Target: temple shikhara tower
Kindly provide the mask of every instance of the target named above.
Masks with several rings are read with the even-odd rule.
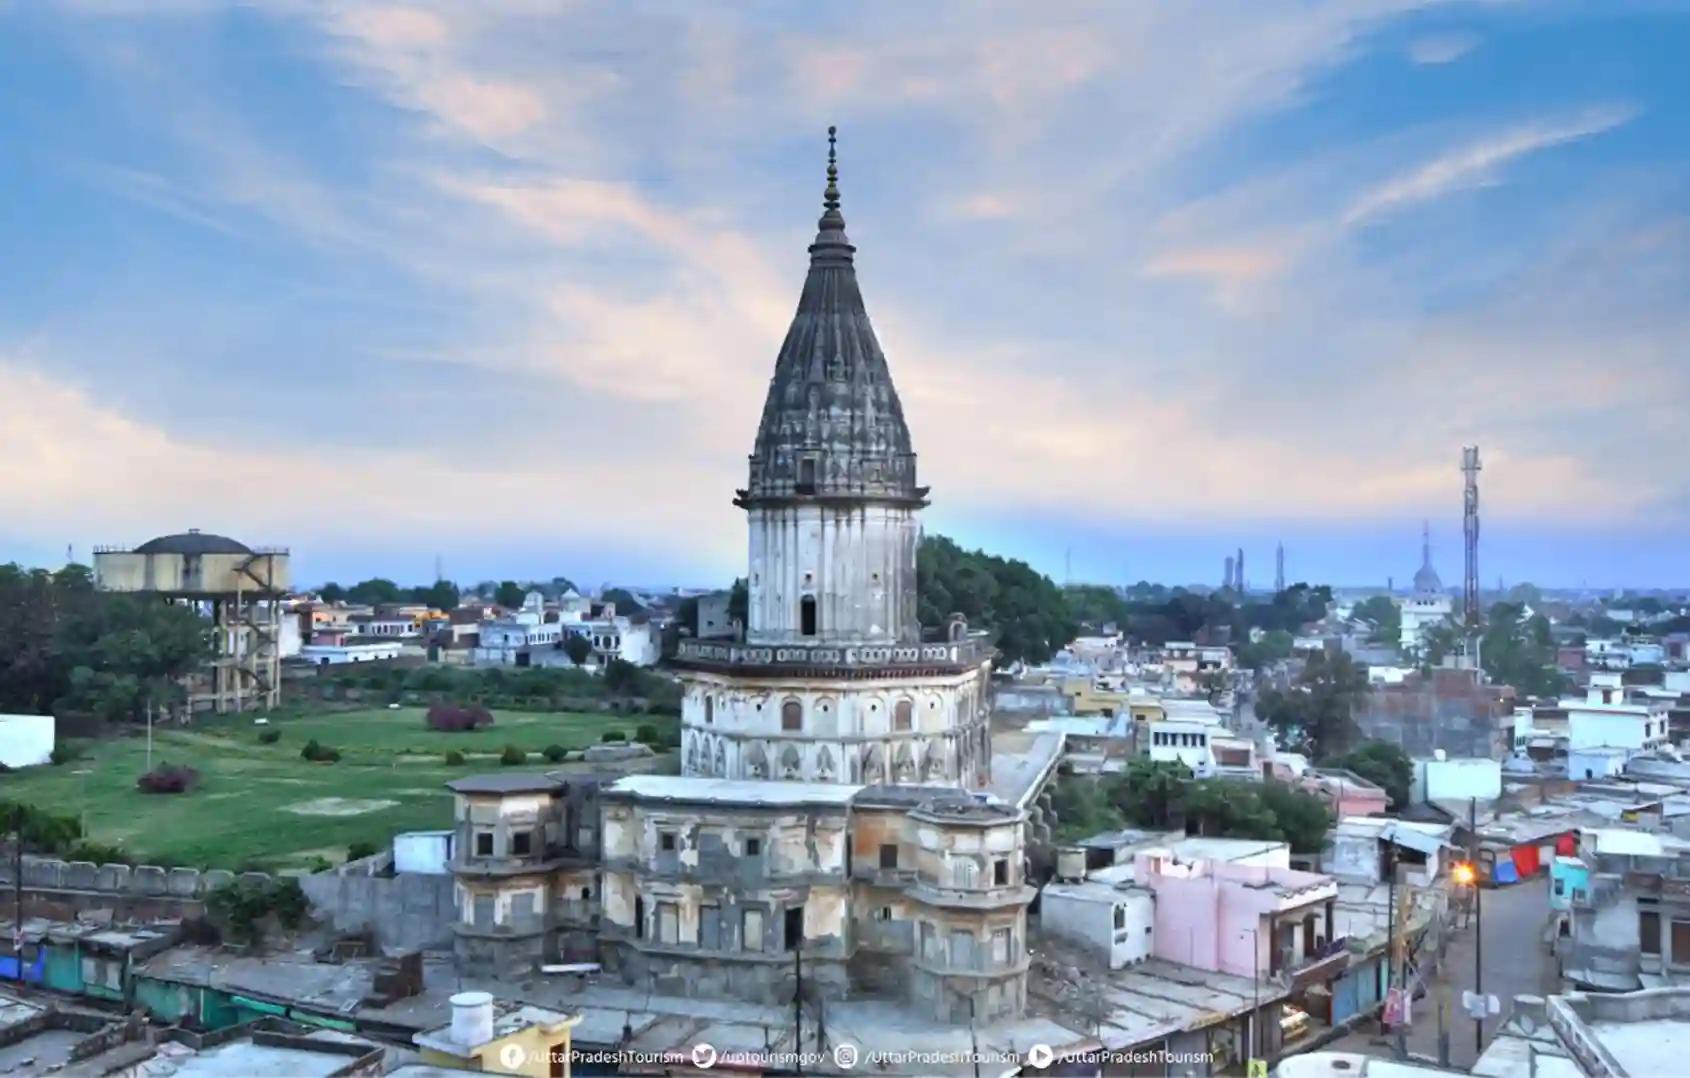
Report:
[[[744,489],[736,493],[749,527],[748,620],[740,640],[683,640],[676,661],[684,685],[681,776],[632,775],[606,782],[581,774],[479,776],[456,781],[455,937],[462,969],[505,972],[555,961],[599,961],[608,976],[653,993],[790,1004],[799,971],[812,998],[892,1000],[931,1021],[962,1024],[1019,1016],[1026,1004],[1026,910],[1035,892],[1026,882],[1023,808],[984,791],[991,777],[987,687],[992,647],[956,616],[925,640],[917,617],[916,562],[925,489],[891,374],[865,309],[841,212],[831,128],[824,207],[796,314],[776,359]]]
[[[916,555],[927,488],[918,484],[917,459],[890,371],[866,310],[840,205],[837,167],[831,147],[824,203],[797,312],[779,351],[750,460],[747,485],[734,500],[746,512],[749,531],[748,619],[742,644],[684,643],[683,774],[728,778],[980,787],[989,773],[986,686],[988,655],[956,621],[940,640],[924,641],[917,618]]]

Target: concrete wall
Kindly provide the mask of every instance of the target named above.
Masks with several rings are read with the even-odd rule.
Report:
[[[0,718],[0,764],[10,768],[18,768],[49,763],[55,744],[55,718],[49,715],[2,714]]]
[[[301,878],[300,884],[309,901],[313,917],[345,933],[371,932],[378,946],[391,950],[451,949],[453,942],[453,881],[450,875],[395,874],[390,876],[370,873],[389,857],[386,853]]]

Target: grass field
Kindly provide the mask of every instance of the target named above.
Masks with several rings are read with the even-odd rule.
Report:
[[[617,729],[630,737],[642,722],[670,731],[674,718],[563,713],[495,712],[495,726],[476,732],[440,733],[425,728],[422,708],[364,710],[273,718],[269,727],[282,733],[277,744],[261,744],[251,717],[216,717],[186,729],[155,727],[153,761],[187,765],[199,771],[199,785],[188,795],[148,795],[136,790],[135,779],[146,770],[146,742],[139,736],[78,743],[86,755],[75,761],[0,775],[0,798],[16,799],[62,815],[83,816],[90,839],[122,846],[135,860],[234,868],[250,864],[273,868],[303,867],[319,856],[338,863],[354,841],[385,845],[395,831],[450,826],[449,778],[502,769],[497,756],[507,744],[535,753],[554,743],[570,750],[599,743],[604,732]],[[301,759],[299,750],[312,738],[343,753],[337,764],[315,764]],[[535,754],[525,770],[570,769],[578,765],[551,765]],[[443,758],[452,748],[466,753],[466,765],[449,768]]]

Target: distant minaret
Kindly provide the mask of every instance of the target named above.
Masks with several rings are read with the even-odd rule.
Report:
[[[1242,548],[1238,548],[1236,555],[1235,569],[1236,579],[1236,590],[1242,595],[1246,588],[1246,579],[1244,569],[1244,555]]]
[[[1281,592],[1285,590],[1284,558],[1285,554],[1283,543],[1277,544],[1276,554],[1275,592]]]
[[[1234,586],[1234,561],[1233,557],[1229,555],[1224,560],[1225,568],[1222,589],[1232,589]]]

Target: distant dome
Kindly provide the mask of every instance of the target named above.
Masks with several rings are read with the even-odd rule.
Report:
[[[1441,580],[1431,563],[1429,524],[1424,524],[1423,529],[1423,548],[1422,565],[1413,577],[1414,592],[1423,595],[1436,595],[1443,591]]]
[[[199,555],[214,554],[252,554],[251,548],[233,539],[219,535],[191,530],[187,532],[158,537],[145,542],[136,548],[136,553],[151,554]]]
[[[1415,574],[1413,580],[1415,591],[1419,593],[1428,594],[1440,593],[1442,589],[1441,579],[1435,570],[1428,564],[1424,564]]]

